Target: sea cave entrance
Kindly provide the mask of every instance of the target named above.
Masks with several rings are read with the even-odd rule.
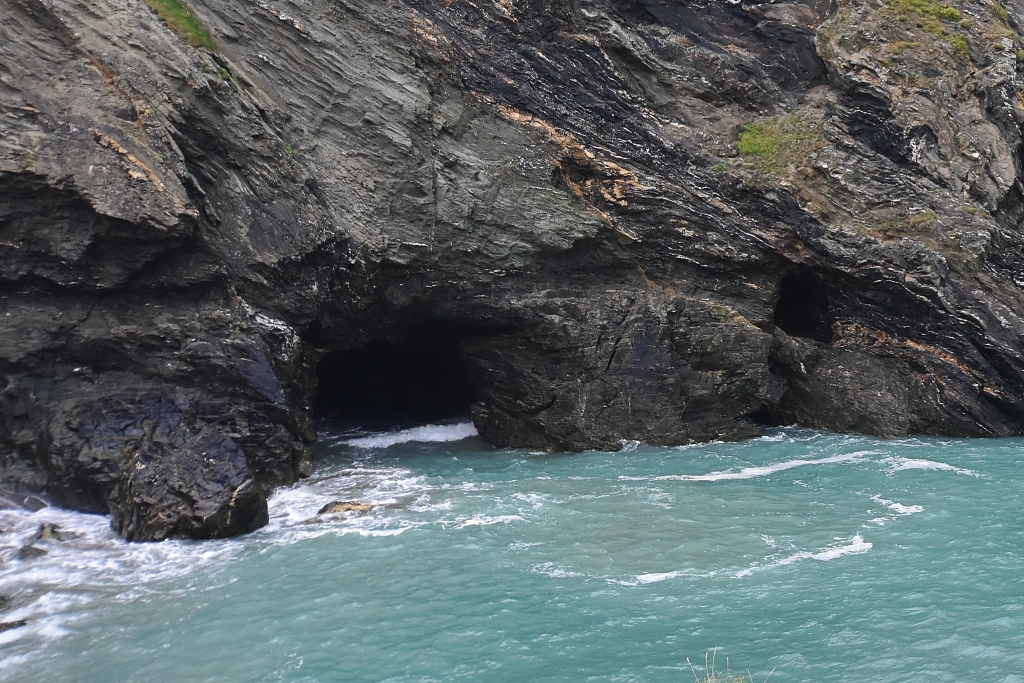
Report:
[[[477,389],[469,379],[457,345],[465,335],[437,325],[422,325],[410,329],[402,340],[397,342],[372,341],[364,347],[328,353],[317,366],[318,387],[313,405],[316,417],[370,429],[380,429],[442,421],[468,416],[472,404],[477,398]]]
[[[821,276],[809,270],[801,270],[790,273],[783,278],[780,287],[779,299],[774,310],[775,325],[789,336],[808,338],[828,344],[833,341],[832,329],[833,319],[830,311],[827,284]]]

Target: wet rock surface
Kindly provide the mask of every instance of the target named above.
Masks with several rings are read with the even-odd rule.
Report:
[[[51,523],[42,523],[34,536],[34,540],[51,541],[59,541],[61,542],[75,539],[77,535],[72,532],[62,530],[61,526]]]
[[[325,505],[317,511],[317,515],[333,514],[345,512],[367,512],[372,510],[374,506],[370,504],[362,503],[355,501],[334,501]]]
[[[39,558],[48,554],[46,550],[36,547],[33,545],[26,545],[21,547],[15,555],[18,560],[26,561]]]
[[[959,2],[946,14],[920,14],[906,3],[836,0],[749,4],[693,1],[449,3],[431,0],[191,2],[219,49],[193,48],[162,24],[143,1],[9,0],[0,11],[0,486],[80,510],[112,513],[114,528],[132,540],[241,534],[265,523],[267,492],[308,472],[317,363],[325,356],[378,344],[415,346],[417,330],[429,328],[457,368],[461,398],[471,386],[476,427],[493,444],[556,450],[617,449],[625,439],[668,444],[754,436],[760,423],[789,423],[874,434],[1014,435],[1024,431],[1024,247],[1020,125],[1024,117],[1017,56],[1024,5]]]
[[[29,623],[25,620],[15,620],[17,621],[5,622],[0,622],[0,633],[17,628],[27,625]]]
[[[36,496],[4,490],[0,489],[0,509],[17,508],[35,512],[48,506],[46,503]]]

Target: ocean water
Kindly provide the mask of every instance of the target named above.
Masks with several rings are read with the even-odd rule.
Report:
[[[748,442],[665,449],[628,444],[622,453],[549,454],[489,448],[468,423],[358,436],[324,431],[315,476],[272,496],[270,526],[241,539],[130,545],[115,539],[105,518],[47,509],[33,514],[0,510],[0,594],[11,597],[0,621],[26,619],[29,625],[0,633],[0,680],[15,682],[251,682],[604,681],[681,682],[693,679],[687,657],[701,670],[705,653],[714,653],[717,666],[775,682],[1024,681],[1024,440],[868,439],[786,428]],[[50,554],[30,561],[13,556],[43,521],[77,533],[73,540],[37,543]],[[316,518],[320,506],[337,499],[373,503],[374,511]]]

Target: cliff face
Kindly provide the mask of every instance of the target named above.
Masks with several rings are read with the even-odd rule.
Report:
[[[212,537],[243,533],[265,522],[267,492],[307,472],[316,366],[325,353],[402,340],[427,327],[448,341],[476,397],[472,415],[483,437],[496,444],[554,449],[617,448],[625,438],[663,445],[757,434],[756,420],[872,434],[1012,435],[1024,432],[1024,248],[1021,152],[1024,104],[1017,58],[1024,3],[824,0],[755,4],[694,0],[455,1],[194,0],[191,6],[218,46],[198,49],[162,23],[143,0],[5,0],[0,7],[0,447],[3,487],[44,493],[61,506],[113,513],[114,527],[127,538]]]

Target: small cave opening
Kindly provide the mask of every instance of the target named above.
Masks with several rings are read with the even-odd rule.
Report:
[[[421,325],[409,329],[404,338],[397,342],[372,341],[364,347],[327,353],[317,366],[318,387],[313,402],[314,416],[350,426],[371,429],[407,426],[467,417],[479,394],[468,376],[458,345],[466,335],[438,325]]]
[[[780,286],[779,298],[774,310],[775,325],[789,336],[808,338],[827,344],[833,341],[832,329],[833,321],[830,310],[827,284],[823,278],[810,270],[801,270],[787,274],[783,279]]]

